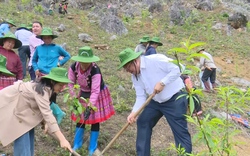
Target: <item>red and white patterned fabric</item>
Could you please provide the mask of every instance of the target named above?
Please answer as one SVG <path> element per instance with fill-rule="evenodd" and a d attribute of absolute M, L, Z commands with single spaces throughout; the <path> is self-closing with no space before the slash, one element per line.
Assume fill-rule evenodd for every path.
<path fill-rule="evenodd" d="M 96 109 L 97 107 L 97 111 L 94 111 L 92 110 L 90 115 L 88 119 L 85 121 L 84 120 L 84 113 L 79 116 L 77 116 L 73 113 L 72 112 L 71 119 L 74 121 L 76 121 L 79 117 L 80 119 L 79 123 L 89 124 L 93 124 L 98 123 L 105 121 L 111 117 L 111 116 L 115 114 L 115 112 L 109 89 L 105 86 L 103 90 L 102 89 L 98 97 L 98 101 L 95 104 Z M 85 101 L 81 100 L 80 101 L 85 108 L 87 107 L 87 103 Z"/>
<path fill-rule="evenodd" d="M 0 75 L 0 90 L 8 86 L 13 85 L 13 83 L 17 80 L 15 79 L 17 78 L 3 75 Z"/>

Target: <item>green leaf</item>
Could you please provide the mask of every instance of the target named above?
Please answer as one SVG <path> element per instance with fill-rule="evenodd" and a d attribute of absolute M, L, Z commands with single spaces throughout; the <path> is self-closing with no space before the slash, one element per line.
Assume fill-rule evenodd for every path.
<path fill-rule="evenodd" d="M 187 53 L 187 49 L 183 48 L 173 48 L 169 50 L 168 49 L 168 53 L 175 53 L 173 52 L 182 53 Z"/>
<path fill-rule="evenodd" d="M 182 97 L 187 96 L 187 94 L 183 94 L 179 95 L 176 99 L 177 100 Z"/>
<path fill-rule="evenodd" d="M 70 111 L 74 110 L 74 108 L 71 104 L 71 106 L 69 106 Z"/>
<path fill-rule="evenodd" d="M 190 114 L 193 114 L 194 110 L 194 101 L 192 96 L 189 96 L 189 104 Z"/>
<path fill-rule="evenodd" d="M 68 101 L 69 97 L 69 93 L 68 93 L 64 95 L 64 99 L 63 102 L 66 103 Z"/>
<path fill-rule="evenodd" d="M 197 47 L 202 46 L 206 44 L 205 42 L 198 42 L 191 44 L 188 48 L 189 51 Z"/>
<path fill-rule="evenodd" d="M 81 107 L 77 107 L 77 110 L 79 114 L 82 114 L 83 112 L 83 108 Z"/>
<path fill-rule="evenodd" d="M 97 107 L 93 106 L 90 107 L 96 112 L 98 110 Z"/>
<path fill-rule="evenodd" d="M 87 103 L 89 103 L 86 101 L 88 100 L 83 97 L 81 97 L 79 98 L 83 100 Z"/>

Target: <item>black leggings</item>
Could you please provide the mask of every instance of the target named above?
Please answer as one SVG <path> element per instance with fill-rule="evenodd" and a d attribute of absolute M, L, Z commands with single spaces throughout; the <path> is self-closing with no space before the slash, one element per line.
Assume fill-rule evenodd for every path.
<path fill-rule="evenodd" d="M 100 129 L 100 123 L 95 123 L 97 124 L 92 124 L 91 127 L 91 131 L 99 131 Z M 79 123 L 78 124 L 77 122 L 76 127 L 81 128 L 85 128 L 85 124 Z"/>

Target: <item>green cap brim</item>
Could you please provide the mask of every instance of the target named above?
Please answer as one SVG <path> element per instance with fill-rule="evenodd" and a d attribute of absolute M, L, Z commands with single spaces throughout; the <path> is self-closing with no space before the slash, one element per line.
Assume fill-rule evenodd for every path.
<path fill-rule="evenodd" d="M 55 78 L 49 75 L 44 75 L 46 76 L 42 76 L 42 78 L 47 78 L 53 80 L 57 82 L 66 83 L 73 83 L 67 78 Z"/>
<path fill-rule="evenodd" d="M 42 39 L 42 37 L 47 36 L 52 36 L 52 39 L 54 39 L 58 37 L 57 35 L 37 35 L 36 38 Z"/>
<path fill-rule="evenodd" d="M 14 39 L 15 41 L 15 46 L 12 48 L 14 49 L 18 48 L 22 46 L 22 42 L 19 40 L 15 38 L 9 37 L 2 37 L 4 38 L 0 38 L 0 45 L 3 46 L 3 40 L 6 39 L 11 38 L 9 39 Z"/>
<path fill-rule="evenodd" d="M 0 68 L 0 72 L 1 72 L 7 75 L 12 76 L 16 76 L 5 68 L 1 67 Z"/>
<path fill-rule="evenodd" d="M 87 58 L 82 57 L 78 56 L 74 56 L 70 58 L 73 60 L 79 62 L 85 63 L 89 63 L 96 62 L 100 60 L 100 58 L 96 56 L 94 56 L 90 58 L 89 57 Z"/>
<path fill-rule="evenodd" d="M 139 57 L 142 53 L 143 52 L 136 52 L 135 54 L 128 58 L 127 59 L 127 60 L 120 64 L 118 68 L 118 70 L 122 68 L 124 65 L 133 60 Z"/>

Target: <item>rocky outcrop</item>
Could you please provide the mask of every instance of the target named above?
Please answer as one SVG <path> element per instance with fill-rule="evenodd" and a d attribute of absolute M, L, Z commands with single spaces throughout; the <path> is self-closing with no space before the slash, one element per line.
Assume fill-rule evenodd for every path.
<path fill-rule="evenodd" d="M 248 21 L 246 16 L 241 13 L 238 13 L 238 12 L 228 17 L 228 25 L 229 25 L 235 29 L 246 27 L 246 25 Z"/>

